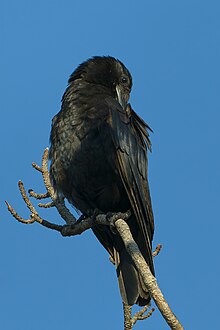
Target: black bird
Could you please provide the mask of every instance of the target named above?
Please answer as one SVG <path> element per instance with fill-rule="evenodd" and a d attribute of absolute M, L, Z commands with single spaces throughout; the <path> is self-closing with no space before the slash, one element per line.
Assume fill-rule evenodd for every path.
<path fill-rule="evenodd" d="M 152 258 L 152 241 L 154 229 L 154 223 L 148 181 L 148 172 L 147 151 L 151 146 L 148 131 L 149 127 L 132 109 L 128 102 L 132 84 L 132 78 L 129 72 L 122 62 L 112 57 L 101 57 L 97 56 L 90 59 L 78 66 L 69 79 L 67 88 L 63 96 L 61 110 L 53 119 L 50 139 L 51 143 L 50 152 L 51 165 L 50 169 L 51 181 L 55 189 L 60 196 L 67 198 L 69 202 L 85 216 L 97 209 L 105 213 L 110 212 L 124 212 L 130 209 L 132 214 L 128 221 L 131 232 L 152 272 L 154 275 L 154 270 Z M 124 302 L 130 305 L 136 304 L 144 305 L 150 302 L 149 294 L 140 277 L 118 234 L 113 232 L 108 226 L 97 225 L 93 228 L 93 232 L 115 261 L 121 295 Z"/>

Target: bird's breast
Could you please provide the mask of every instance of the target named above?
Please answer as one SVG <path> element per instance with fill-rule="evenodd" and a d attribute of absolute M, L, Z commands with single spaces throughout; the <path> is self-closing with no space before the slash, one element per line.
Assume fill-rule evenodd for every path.
<path fill-rule="evenodd" d="M 100 137 L 99 130 L 101 128 L 87 122 L 86 128 L 82 126 L 69 128 L 62 136 L 59 148 L 60 152 L 56 149 L 57 156 L 59 160 L 61 176 L 59 173 L 59 189 L 77 209 L 84 213 L 92 209 L 98 208 L 104 212 L 113 211 L 120 211 L 125 208 L 121 203 L 121 193 L 124 188 L 118 174 L 116 167 L 113 167 L 115 155 L 113 145 L 111 140 L 107 135 L 104 142 Z"/>

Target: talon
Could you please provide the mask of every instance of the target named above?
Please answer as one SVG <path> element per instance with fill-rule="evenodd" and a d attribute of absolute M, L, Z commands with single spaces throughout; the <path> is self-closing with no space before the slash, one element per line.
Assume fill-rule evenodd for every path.
<path fill-rule="evenodd" d="M 115 233 L 116 235 L 117 231 L 115 228 L 115 222 L 120 219 L 123 219 L 125 222 L 131 215 L 131 213 L 129 209 L 128 211 L 124 213 L 120 212 L 115 213 L 109 212 L 106 214 L 106 220 L 109 221 L 110 230 L 111 230 L 114 235 Z"/>
<path fill-rule="evenodd" d="M 109 212 L 106 215 L 106 220 L 109 221 L 110 225 L 110 229 L 113 234 L 116 235 L 117 233 L 117 231 L 115 227 L 115 223 L 120 217 L 121 219 L 121 213 L 117 213 Z"/>

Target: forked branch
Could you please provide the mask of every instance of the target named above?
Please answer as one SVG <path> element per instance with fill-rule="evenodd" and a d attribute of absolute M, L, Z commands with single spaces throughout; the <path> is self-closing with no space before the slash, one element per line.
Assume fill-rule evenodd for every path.
<path fill-rule="evenodd" d="M 34 163 L 31 165 L 42 174 L 47 193 L 42 194 L 38 194 L 32 190 L 29 190 L 29 195 L 38 200 L 40 199 L 51 198 L 52 202 L 37 204 L 41 207 L 49 208 L 55 206 L 59 213 L 66 223 L 65 225 L 57 225 L 42 218 L 37 211 L 31 202 L 21 181 L 18 184 L 21 195 L 31 214 L 29 218 L 25 219 L 18 214 L 10 204 L 6 202 L 9 211 L 16 220 L 25 224 L 30 224 L 37 222 L 46 227 L 60 232 L 64 236 L 72 236 L 80 234 L 97 224 L 114 226 L 120 235 L 128 252 L 129 253 L 151 296 L 170 328 L 174 330 L 183 330 L 183 327 L 173 313 L 158 286 L 156 279 L 152 274 L 145 260 L 141 254 L 132 236 L 126 221 L 130 216 L 130 210 L 124 213 L 108 214 L 100 214 L 85 218 L 81 218 L 77 221 L 66 206 L 63 198 L 61 198 L 56 194 L 50 181 L 50 177 L 48 169 L 48 147 L 44 152 L 42 159 L 42 165 L 41 167 Z M 138 320 L 143 320 L 152 315 L 154 308 L 153 308 L 146 314 L 145 314 L 149 306 L 143 308 L 132 317 L 131 310 L 131 306 L 124 305 L 124 330 L 131 330 Z M 161 245 L 158 245 L 156 249 L 153 253 L 153 256 L 157 256 L 161 249 Z"/>

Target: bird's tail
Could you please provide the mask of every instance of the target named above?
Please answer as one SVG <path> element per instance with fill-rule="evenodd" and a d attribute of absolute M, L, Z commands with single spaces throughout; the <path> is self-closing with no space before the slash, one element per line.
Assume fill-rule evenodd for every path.
<path fill-rule="evenodd" d="M 114 256 L 119 285 L 120 291 L 122 298 L 123 302 L 128 305 L 132 305 L 137 304 L 141 306 L 147 305 L 150 301 L 150 297 L 148 292 L 143 283 L 130 256 L 124 247 L 118 251 L 114 250 Z"/>

